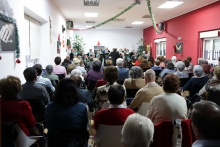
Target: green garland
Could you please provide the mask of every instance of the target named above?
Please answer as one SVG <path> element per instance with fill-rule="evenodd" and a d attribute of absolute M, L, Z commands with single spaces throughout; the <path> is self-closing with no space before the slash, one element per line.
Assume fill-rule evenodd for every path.
<path fill-rule="evenodd" d="M 92 28 L 96 28 L 101 26 L 111 21 L 112 21 L 126 12 L 132 8 L 136 5 L 140 3 L 136 2 L 132 4 L 121 12 L 119 13 L 113 17 L 97 25 L 92 27 Z"/>
<path fill-rule="evenodd" d="M 20 57 L 20 53 L 19 40 L 18 31 L 16 21 L 14 18 L 9 17 L 2 13 L 0 13 L 0 19 L 2 19 L 7 22 L 12 23 L 14 24 L 15 28 L 16 42 L 16 48 L 15 53 L 16 53 L 15 57 L 18 58 Z"/>
<path fill-rule="evenodd" d="M 150 15 L 153 27 L 154 27 L 155 31 L 159 34 L 160 34 L 164 31 L 161 31 L 157 28 L 154 17 L 152 13 L 151 7 L 150 0 L 146 0 L 147 2 L 147 4 Z"/>

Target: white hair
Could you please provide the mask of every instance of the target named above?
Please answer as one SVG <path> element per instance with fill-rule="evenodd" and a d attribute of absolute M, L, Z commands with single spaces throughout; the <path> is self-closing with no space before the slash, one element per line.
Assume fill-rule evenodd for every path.
<path fill-rule="evenodd" d="M 193 73 L 198 77 L 202 77 L 204 73 L 204 71 L 202 67 L 203 66 L 197 65 L 195 65 L 193 69 Z"/>
<path fill-rule="evenodd" d="M 176 56 L 172 56 L 171 60 L 175 62 L 177 61 L 177 60 Z"/>
<path fill-rule="evenodd" d="M 185 68 L 185 63 L 181 61 L 178 61 L 176 64 L 176 66 L 179 71 L 183 71 Z"/>
<path fill-rule="evenodd" d="M 122 67 L 124 62 L 122 58 L 118 58 L 116 61 L 117 66 Z"/>
<path fill-rule="evenodd" d="M 129 147 L 149 147 L 151 140 L 152 142 L 154 131 L 154 126 L 151 120 L 148 118 L 137 113 L 135 113 L 131 115 L 126 119 L 126 122 L 125 122 L 121 132 L 122 136 L 121 141 L 124 146 Z"/>

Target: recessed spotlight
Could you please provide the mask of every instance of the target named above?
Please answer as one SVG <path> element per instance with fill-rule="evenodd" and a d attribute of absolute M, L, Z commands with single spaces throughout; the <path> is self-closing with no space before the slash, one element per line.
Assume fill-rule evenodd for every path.
<path fill-rule="evenodd" d="M 92 26 L 86 26 L 86 28 L 92 28 Z"/>
<path fill-rule="evenodd" d="M 97 17 L 98 15 L 98 13 L 85 13 L 85 17 Z"/>
<path fill-rule="evenodd" d="M 135 21 L 130 24 L 139 25 L 145 23 L 141 21 Z"/>

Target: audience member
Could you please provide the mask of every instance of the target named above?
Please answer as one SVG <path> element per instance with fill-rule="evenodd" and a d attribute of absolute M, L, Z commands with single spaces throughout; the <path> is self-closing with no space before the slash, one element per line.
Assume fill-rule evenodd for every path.
<path fill-rule="evenodd" d="M 32 113 L 32 109 L 29 103 L 29 102 L 23 100 L 18 97 L 18 93 L 22 90 L 20 78 L 12 76 L 8 76 L 7 78 L 4 78 L 0 80 L 0 96 L 1 116 L 1 122 L 9 122 L 13 121 L 17 123 L 26 135 L 30 135 L 30 129 L 34 127 L 36 125 L 36 121 Z"/>
<path fill-rule="evenodd" d="M 177 59 L 176 56 L 172 56 L 171 60 L 174 65 L 175 68 L 176 66 Z"/>
<path fill-rule="evenodd" d="M 151 66 L 151 69 L 156 70 L 162 70 L 162 68 L 160 66 L 160 62 L 161 61 L 157 60 L 156 59 L 155 64 L 152 68 Z"/>
<path fill-rule="evenodd" d="M 179 60 L 176 64 L 177 71 L 173 73 L 175 74 L 173 75 L 176 75 L 180 78 L 189 78 L 188 72 L 183 69 L 185 69 L 185 65 L 184 62 L 180 61 Z"/>
<path fill-rule="evenodd" d="M 204 99 L 214 102 L 220 106 L 220 101 L 219 97 L 220 91 L 220 66 L 215 66 L 214 71 L 214 77 L 212 79 L 208 80 L 208 81 L 199 92 L 199 96 L 200 95 L 204 97 Z"/>
<path fill-rule="evenodd" d="M 32 112 L 35 118 L 38 122 L 46 120 L 45 119 L 45 109 L 50 99 L 49 95 L 45 88 L 45 87 L 42 86 L 38 84 L 36 84 L 37 76 L 37 72 L 35 68 L 31 67 L 27 68 L 26 68 L 23 73 L 26 80 L 26 83 L 22 85 L 22 88 L 20 94 L 19 92 L 19 97 L 29 102 L 32 108 Z"/>
<path fill-rule="evenodd" d="M 89 134 L 87 130 L 88 121 L 87 110 L 86 106 L 83 103 L 79 102 L 80 96 L 73 80 L 69 78 L 65 78 L 60 81 L 57 86 L 54 97 L 54 101 L 48 104 L 47 108 L 46 109 L 46 119 L 48 130 L 48 147 L 72 146 L 88 146 L 88 142 Z"/>
<path fill-rule="evenodd" d="M 108 101 L 108 95 L 107 95 L 109 87 L 112 85 L 118 85 L 118 83 L 116 83 L 116 81 L 118 78 L 118 71 L 116 67 L 114 66 L 107 66 L 105 69 L 104 76 L 107 82 L 107 84 L 102 86 L 98 87 L 95 97 L 95 100 L 94 100 L 98 111 L 99 110 L 101 109 L 103 103 Z"/>
<path fill-rule="evenodd" d="M 149 105 L 147 116 L 148 117 L 151 119 L 154 124 L 156 124 L 164 120 L 182 119 L 186 119 L 187 117 L 187 107 L 185 98 L 181 96 L 176 93 L 178 90 L 180 83 L 180 82 L 179 78 L 175 75 L 171 73 L 171 74 L 166 75 L 163 80 L 163 89 L 165 93 L 157 96 L 153 97 Z"/>
<path fill-rule="evenodd" d="M 160 61 L 160 65 L 158 65 L 162 68 L 166 67 L 165 66 L 165 57 L 163 56 L 158 56 L 157 59 L 158 60 Z"/>
<path fill-rule="evenodd" d="M 48 93 L 52 93 L 56 90 L 55 89 L 50 80 L 46 78 L 44 78 L 41 76 L 42 72 L 42 65 L 40 64 L 36 64 L 32 67 L 36 69 L 37 73 L 37 77 L 36 84 L 40 84 L 45 87 L 48 92 Z"/>
<path fill-rule="evenodd" d="M 160 77 L 163 78 L 166 74 L 171 73 L 172 73 L 176 72 L 174 64 L 170 61 L 168 61 L 167 64 L 166 68 L 162 70 L 161 74 L 160 72 Z"/>
<path fill-rule="evenodd" d="M 192 126 L 194 133 L 197 139 L 198 140 L 193 143 L 192 147 L 219 147 L 220 145 L 220 121 L 220 106 L 212 102 L 206 101 L 202 101 L 195 103 L 193 106 L 192 115 L 191 113 Z"/>
<path fill-rule="evenodd" d="M 64 67 L 60 65 L 61 63 L 61 58 L 59 57 L 57 57 L 54 59 L 55 65 L 53 68 L 53 74 L 60 75 L 60 74 L 64 75 L 65 78 L 67 75 L 67 73 L 65 67 Z"/>
<path fill-rule="evenodd" d="M 129 74 L 129 69 L 128 68 L 124 68 L 123 65 L 124 62 L 122 58 L 118 58 L 116 61 L 118 72 L 119 76 L 118 74 L 118 79 L 117 79 L 119 83 L 119 84 L 123 84 L 125 79 L 127 79 Z"/>
<path fill-rule="evenodd" d="M 185 65 L 185 71 L 189 72 L 187 73 L 192 73 L 193 70 L 194 69 L 190 67 L 190 63 L 188 59 L 184 59 L 183 61 Z"/>
<path fill-rule="evenodd" d="M 124 84 L 125 88 L 128 89 L 139 89 L 144 87 L 145 85 L 146 87 L 146 84 L 143 78 L 141 77 L 143 77 L 143 73 L 142 69 L 138 66 L 133 66 L 129 71 L 129 78 L 125 79 Z"/>
<path fill-rule="evenodd" d="M 67 72 L 68 76 L 67 74 L 66 78 L 70 78 L 71 74 L 71 71 L 75 69 L 76 69 L 76 68 L 75 64 L 69 64 L 67 67 Z"/>
<path fill-rule="evenodd" d="M 143 102 L 145 102 L 149 103 L 153 97 L 161 94 L 164 93 L 164 92 L 161 86 L 158 85 L 155 81 L 156 78 L 154 70 L 150 69 L 145 72 L 145 80 L 146 86 L 142 88 L 136 93 L 135 97 L 131 103 L 130 106 L 130 108 L 134 109 L 138 107 L 139 108 Z"/>
<path fill-rule="evenodd" d="M 188 56 L 190 57 L 187 57 L 187 59 L 190 63 L 188 69 L 189 70 L 193 71 L 193 67 L 194 67 L 193 63 L 190 61 L 192 61 L 192 57 Z"/>
<path fill-rule="evenodd" d="M 94 116 L 94 127 L 96 131 L 101 123 L 103 125 L 123 125 L 129 115 L 135 113 L 130 108 L 126 108 L 121 104 L 124 102 L 125 98 L 125 92 L 124 88 L 120 85 L 111 85 L 108 91 L 108 98 L 110 102 L 110 107 L 106 109 L 103 109 L 97 112 Z"/>
<path fill-rule="evenodd" d="M 204 72 L 202 67 L 200 65 L 196 65 L 195 67 L 194 65 L 193 71 L 194 75 L 183 87 L 183 91 L 189 91 L 189 96 L 186 98 L 191 99 L 192 99 L 195 94 L 199 92 L 200 89 L 202 89 L 202 87 L 206 84 L 209 79 L 208 77 L 204 76 L 203 77 Z"/>
<path fill-rule="evenodd" d="M 77 90 L 80 96 L 79 102 L 81 102 L 88 105 L 88 107 L 91 113 L 93 110 L 93 106 L 91 93 L 86 89 L 84 89 L 80 88 L 83 83 L 82 82 L 82 78 L 78 75 L 73 75 L 70 77 L 73 81 L 74 80 L 76 87 L 77 85 Z"/>
<path fill-rule="evenodd" d="M 98 60 L 94 61 L 93 60 L 92 69 L 93 70 L 88 71 L 87 77 L 86 78 L 86 82 L 89 84 L 87 85 L 91 84 L 88 82 L 92 81 L 96 81 L 103 78 L 103 74 L 101 70 L 101 62 Z"/>
<path fill-rule="evenodd" d="M 211 71 L 211 66 L 208 64 L 202 64 L 202 67 L 204 71 L 204 76 L 207 76 L 210 80 L 212 78 L 212 74 L 210 73 Z"/>
<path fill-rule="evenodd" d="M 154 126 L 151 120 L 148 118 L 137 113 L 135 113 L 128 116 L 125 122 L 121 132 L 122 136 L 121 141 L 124 147 L 149 147 L 151 142 L 153 141 L 154 127 Z"/>
<path fill-rule="evenodd" d="M 46 74 L 42 77 L 47 78 L 52 81 L 54 80 L 58 80 L 59 82 L 59 77 L 51 72 L 53 72 L 53 66 L 52 65 L 48 65 L 47 64 L 46 69 L 47 74 Z"/>

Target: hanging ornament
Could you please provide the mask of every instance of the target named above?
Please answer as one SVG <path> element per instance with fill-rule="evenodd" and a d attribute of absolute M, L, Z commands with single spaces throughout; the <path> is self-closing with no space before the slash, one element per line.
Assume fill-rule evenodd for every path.
<path fill-rule="evenodd" d="M 97 46 L 100 46 L 100 42 L 98 40 Z"/>
<path fill-rule="evenodd" d="M 21 63 L 21 62 L 18 58 L 16 61 L 17 64 Z"/>

